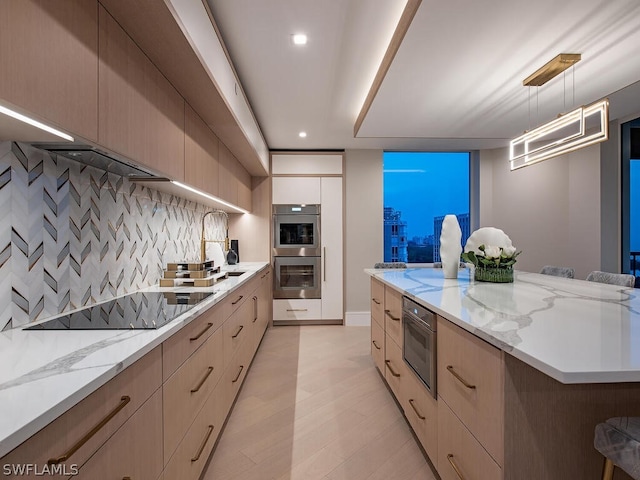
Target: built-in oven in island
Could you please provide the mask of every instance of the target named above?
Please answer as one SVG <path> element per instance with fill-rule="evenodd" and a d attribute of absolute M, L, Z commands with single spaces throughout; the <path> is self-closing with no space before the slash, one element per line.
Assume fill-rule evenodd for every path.
<path fill-rule="evenodd" d="M 403 297 L 403 311 L 402 315 L 403 331 L 403 359 L 415 373 L 432 395 L 436 398 L 436 361 L 437 357 L 436 346 L 436 314 L 407 297 Z"/>

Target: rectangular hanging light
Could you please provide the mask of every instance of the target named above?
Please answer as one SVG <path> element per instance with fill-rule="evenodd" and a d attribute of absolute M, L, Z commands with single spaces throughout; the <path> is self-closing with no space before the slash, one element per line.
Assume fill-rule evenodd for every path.
<path fill-rule="evenodd" d="M 525 133 L 510 142 L 510 158 L 511 170 L 513 170 L 577 150 L 608 139 L 608 99 L 604 99 L 587 106 L 580 107 L 554 120 Z"/>
<path fill-rule="evenodd" d="M 581 54 L 559 54 L 524 80 L 523 83 L 524 86 L 541 86 L 576 63 L 581 60 Z"/>

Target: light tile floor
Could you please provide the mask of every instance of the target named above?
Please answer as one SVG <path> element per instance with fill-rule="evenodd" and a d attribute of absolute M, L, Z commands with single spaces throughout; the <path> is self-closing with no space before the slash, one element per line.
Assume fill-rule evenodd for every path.
<path fill-rule="evenodd" d="M 419 448 L 406 422 L 374 365 L 370 353 L 370 331 L 368 327 L 321 326 L 280 327 L 268 329 L 202 480 L 436 480 L 435 476 Z"/>

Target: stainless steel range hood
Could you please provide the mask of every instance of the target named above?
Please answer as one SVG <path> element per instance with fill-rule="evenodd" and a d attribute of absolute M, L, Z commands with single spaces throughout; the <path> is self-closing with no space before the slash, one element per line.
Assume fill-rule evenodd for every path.
<path fill-rule="evenodd" d="M 170 181 L 166 178 L 152 173 L 120 156 L 110 153 L 87 144 L 40 143 L 31 143 L 34 147 L 60 155 L 72 160 L 110 172 L 133 180 L 142 180 Z"/>

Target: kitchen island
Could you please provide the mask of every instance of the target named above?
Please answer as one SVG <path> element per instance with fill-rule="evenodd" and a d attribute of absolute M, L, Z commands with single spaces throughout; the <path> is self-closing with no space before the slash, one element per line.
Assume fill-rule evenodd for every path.
<path fill-rule="evenodd" d="M 410 268 L 405 270 L 365 270 L 372 278 L 372 312 L 388 299 L 406 295 L 437 314 L 437 398 L 432 411 L 437 412 L 438 448 L 427 452 L 443 479 L 457 478 L 451 461 L 461 471 L 466 460 L 443 451 L 451 430 L 459 431 L 462 439 L 454 439 L 454 443 L 468 443 L 490 459 L 497 473 L 493 476 L 486 470 L 474 472 L 470 467 L 463 473 L 464 478 L 545 479 L 580 478 L 599 478 L 603 459 L 592 446 L 594 425 L 610 417 L 640 415 L 640 301 L 634 289 L 517 271 L 512 285 L 475 282 L 471 270 L 461 268 L 458 279 L 444 279 L 442 269 Z M 392 309 L 384 308 L 385 341 L 394 348 L 385 350 L 385 361 L 403 342 L 393 342 L 388 329 L 400 313 L 391 311 L 398 300 L 391 302 Z M 396 360 L 394 370 L 405 369 L 405 377 L 414 373 Z M 384 366 L 380 369 L 386 379 L 388 375 Z M 409 408 L 405 412 L 411 423 Z M 372 337 L 376 322 L 372 321 Z"/>
<path fill-rule="evenodd" d="M 87 415 L 94 414 L 88 406 L 91 402 L 109 412 L 111 405 L 102 405 L 104 399 L 115 393 L 114 427 L 99 440 L 88 438 L 66 464 L 76 464 L 79 456 L 84 461 L 112 435 L 114 439 L 127 423 L 118 430 L 117 425 L 128 420 L 144 424 L 146 419 L 160 417 L 158 436 L 148 439 L 155 451 L 136 452 L 160 460 L 153 465 L 153 472 L 163 471 L 162 448 L 165 462 L 180 454 L 178 443 L 183 438 L 190 441 L 187 430 L 199 409 L 206 410 L 207 397 L 215 398 L 214 385 L 230 376 L 234 391 L 224 392 L 224 401 L 215 401 L 215 414 L 224 420 L 226 413 L 217 404 L 230 407 L 266 327 L 269 312 L 262 307 L 271 303 L 269 270 L 267 262 L 251 262 L 223 268 L 236 274 L 210 287 L 150 287 L 144 290 L 172 293 L 205 292 L 214 293 L 169 323 L 156 329 L 114 330 L 32 330 L 15 329 L 0 333 L 0 403 L 3 413 L 0 417 L 0 456 L 7 465 L 33 464 L 42 472 L 48 458 L 28 458 L 18 452 L 26 445 L 42 436 L 42 428 L 55 429 L 55 423 L 79 407 L 87 409 Z M 61 427 L 63 438 L 45 439 L 44 444 L 58 455 L 66 450 L 73 451 L 73 444 L 87 431 L 86 426 L 75 428 L 72 421 Z M 186 405 L 188 398 L 196 399 L 188 420 L 175 428 L 180 429 L 173 439 L 167 440 L 168 423 L 180 415 L 179 408 L 162 413 L 163 407 L 177 401 Z M 179 396 L 184 388 L 191 388 L 191 395 L 184 401 Z M 207 446 L 209 453 L 221 425 L 216 425 L 216 432 Z M 193 451 L 203 440 L 198 432 Z M 208 455 L 203 454 L 198 466 L 206 462 Z M 96 418 L 107 418 L 104 413 L 96 412 Z M 190 478 L 190 474 L 180 472 L 181 478 Z M 126 391 L 121 400 L 118 387 Z M 164 417 L 164 442 L 163 446 L 162 417 Z M 242 367 L 234 365 L 236 360 L 242 361 Z M 187 364 L 204 364 L 195 368 Z M 123 444 L 129 437 L 123 433 Z M 184 386 L 184 382 L 196 384 Z"/>

